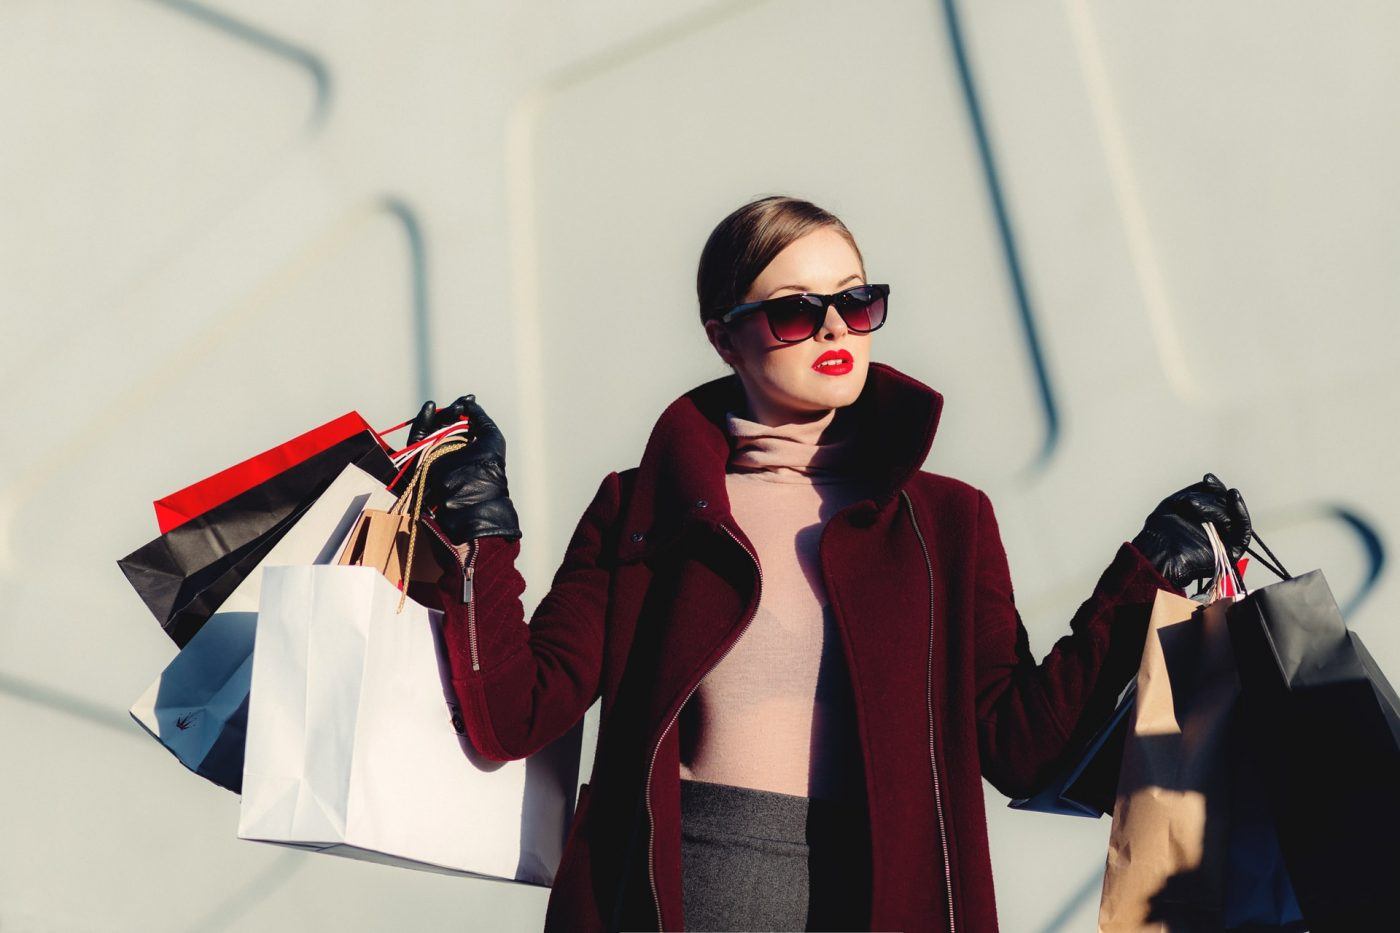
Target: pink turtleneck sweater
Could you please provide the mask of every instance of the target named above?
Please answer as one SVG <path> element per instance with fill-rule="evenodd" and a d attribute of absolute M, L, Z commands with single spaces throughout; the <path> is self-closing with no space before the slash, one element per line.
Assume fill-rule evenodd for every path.
<path fill-rule="evenodd" d="M 869 495 L 868 483 L 848 473 L 857 440 L 829 417 L 817 422 L 769 427 L 730 411 L 726 416 L 731 448 L 725 483 L 735 521 L 755 546 L 763 580 L 757 612 L 737 642 L 697 688 L 680 716 L 681 777 L 803 796 L 855 800 L 864 796 L 862 762 L 843 647 L 825 591 L 817 552 L 822 528 L 833 514 Z"/>

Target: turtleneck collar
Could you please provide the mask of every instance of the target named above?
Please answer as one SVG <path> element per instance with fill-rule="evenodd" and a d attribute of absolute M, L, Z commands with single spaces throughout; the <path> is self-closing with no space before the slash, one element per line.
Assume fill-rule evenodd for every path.
<path fill-rule="evenodd" d="M 722 526 L 730 516 L 725 467 L 732 448 L 725 427 L 725 412 L 742 410 L 746 404 L 744 388 L 735 374 L 731 373 L 696 386 L 671 402 L 654 424 L 637 467 L 623 474 L 630 486 L 625 522 L 626 535 L 618 545 L 618 558 L 625 561 L 674 538 L 678 532 L 693 525 Z M 872 360 L 859 398 L 850 408 L 864 438 L 860 447 L 858 472 L 872 483 L 872 492 L 864 504 L 858 503 L 854 513 L 864 520 L 893 505 L 903 486 L 924 463 L 934 439 L 944 403 L 942 394 L 890 365 Z"/>
<path fill-rule="evenodd" d="M 750 419 L 748 409 L 725 411 L 725 424 L 730 443 L 727 471 L 776 482 L 819 484 L 853 480 L 857 458 L 858 434 L 850 417 L 835 418 L 839 410 L 834 409 L 822 418 L 807 422 L 796 422 L 771 426 Z"/>

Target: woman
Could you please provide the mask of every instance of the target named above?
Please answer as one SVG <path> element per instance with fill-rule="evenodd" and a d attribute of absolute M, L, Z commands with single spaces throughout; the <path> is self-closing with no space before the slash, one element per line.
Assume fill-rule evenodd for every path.
<path fill-rule="evenodd" d="M 601 696 L 599 742 L 549 901 L 545 929 L 806 929 L 995 930 L 997 922 L 980 778 L 1010 797 L 1033 793 L 1065 750 L 1101 721 L 1137 668 L 1154 594 L 1213 574 L 1212 552 L 1199 522 L 1214 521 L 1237 559 L 1252 535 L 1242 497 L 1211 476 L 1164 499 L 1132 542 L 1124 542 L 1050 654 L 1037 666 L 1016 607 L 996 518 L 986 494 L 959 479 L 922 471 L 942 409 L 942 395 L 871 356 L 872 333 L 885 322 L 887 288 L 869 281 L 855 240 L 839 219 L 805 201 L 772 196 L 745 205 L 721 222 L 704 246 L 698 277 L 700 316 L 711 344 L 733 373 L 694 388 L 663 410 L 637 466 L 604 477 L 528 627 L 522 617 L 518 518 L 508 495 L 502 433 L 470 395 L 439 412 L 427 401 L 415 421 L 411 439 L 467 414 L 475 442 L 433 465 L 428 494 L 449 572 L 439 586 L 454 683 L 473 745 L 492 760 L 522 759 L 568 731 Z"/>

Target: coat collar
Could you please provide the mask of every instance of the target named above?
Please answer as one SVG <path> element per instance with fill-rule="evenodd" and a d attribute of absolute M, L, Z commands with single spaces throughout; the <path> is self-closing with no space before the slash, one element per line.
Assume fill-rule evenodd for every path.
<path fill-rule="evenodd" d="M 746 401 L 738 376 L 732 373 L 694 387 L 667 406 L 654 425 L 638 468 L 634 493 L 624 518 L 618 557 L 624 560 L 663 544 L 694 524 L 732 524 L 725 477 L 730 448 L 724 413 L 742 408 Z M 886 363 L 870 362 L 866 382 L 852 408 L 860 437 L 857 471 L 872 483 L 875 493 L 855 506 L 872 515 L 891 501 L 927 458 L 941 415 L 943 395 Z"/>

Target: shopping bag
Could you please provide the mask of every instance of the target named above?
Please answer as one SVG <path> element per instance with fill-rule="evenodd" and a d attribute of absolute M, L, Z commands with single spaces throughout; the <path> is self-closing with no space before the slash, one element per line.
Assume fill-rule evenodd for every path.
<path fill-rule="evenodd" d="M 443 574 L 443 568 L 428 547 L 416 548 L 423 507 L 428 469 L 438 457 L 466 446 L 465 439 L 444 437 L 435 441 L 414 460 L 412 477 L 389 509 L 365 509 L 347 539 L 337 563 L 343 565 L 372 566 L 403 592 L 408 593 L 408 582 L 435 584 Z"/>
<path fill-rule="evenodd" d="M 186 767 L 222 787 L 239 793 L 242 781 L 245 728 L 262 567 L 271 565 L 329 563 L 363 510 L 368 506 L 387 507 L 395 500 L 381 481 L 351 463 L 297 520 L 181 650 L 160 675 L 129 709 L 130 715 Z"/>
<path fill-rule="evenodd" d="M 373 432 L 361 431 L 191 519 L 117 561 L 128 580 L 173 641 L 183 648 L 209 617 L 350 462 L 386 484 L 395 477 L 395 467 Z"/>
<path fill-rule="evenodd" d="M 1009 801 L 1008 808 L 1096 818 L 1106 813 L 1112 813 L 1116 796 L 1122 758 L 1136 699 L 1137 679 L 1133 678 L 1120 692 L 1115 707 L 1094 733 L 1054 772 L 1043 789 L 1027 797 Z M 1237 561 L 1235 577 L 1242 579 L 1249 558 Z"/>
<path fill-rule="evenodd" d="M 219 505 L 352 436 L 366 431 L 374 433 L 369 424 L 356 412 L 350 412 L 292 439 L 156 501 L 154 505 L 160 532 L 164 534 Z"/>
<path fill-rule="evenodd" d="M 1014 809 L 1096 818 L 1112 811 L 1117 790 L 1120 766 L 1135 704 L 1137 680 L 1133 678 L 1123 689 L 1111 715 L 1076 753 L 1056 772 L 1045 788 L 1031 796 L 1010 801 L 1008 807 Z"/>
<path fill-rule="evenodd" d="M 1227 766 L 1229 773 L 1229 834 L 1225 883 L 1224 929 L 1264 933 L 1268 931 L 1303 931 L 1307 929 L 1290 880 L 1267 800 L 1260 763 L 1247 747 L 1240 702 L 1237 698 L 1228 745 Z"/>
<path fill-rule="evenodd" d="M 525 759 L 497 763 L 477 754 L 461 727 L 442 638 L 442 613 L 408 599 L 374 567 L 332 565 L 269 567 L 264 570 L 256 639 L 238 837 L 419 869 L 549 886 L 557 869 L 572 811 L 581 747 L 581 721 L 547 747 Z"/>
<path fill-rule="evenodd" d="M 1203 523 L 1216 556 L 1216 576 L 1202 604 L 1164 589 L 1157 591 L 1137 678 L 1136 698 L 1124 750 L 1109 839 L 1099 916 L 1099 931 L 1223 931 L 1228 848 L 1228 775 L 1226 753 L 1233 708 L 1238 691 L 1225 612 L 1240 594 L 1227 553 L 1212 523 Z"/>
<path fill-rule="evenodd" d="M 1292 577 L 1280 564 L 1276 571 L 1282 581 L 1256 589 L 1229 610 L 1228 626 L 1241 682 L 1241 736 L 1255 759 L 1297 901 L 1311 928 L 1319 930 L 1391 929 L 1400 910 L 1400 851 L 1394 843 L 1400 831 L 1400 699 L 1360 638 L 1348 629 L 1321 569 Z"/>

